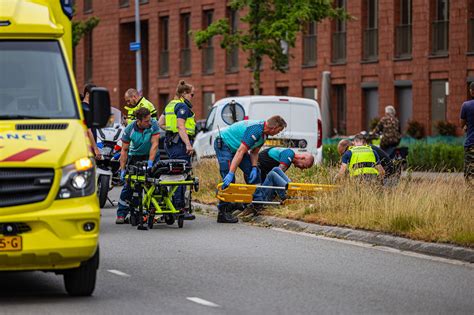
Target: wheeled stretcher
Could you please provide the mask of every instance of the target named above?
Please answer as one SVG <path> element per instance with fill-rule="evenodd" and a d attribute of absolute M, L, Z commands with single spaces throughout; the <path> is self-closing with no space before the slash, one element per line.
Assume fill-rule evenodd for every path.
<path fill-rule="evenodd" d="M 339 186 L 334 185 L 320 184 L 296 183 L 289 182 L 286 187 L 267 186 L 244 184 L 231 184 L 226 189 L 222 190 L 222 183 L 217 185 L 216 197 L 223 202 L 263 204 L 278 205 L 312 200 L 319 193 L 332 191 Z M 258 188 L 262 189 L 285 190 L 286 192 L 287 199 L 278 201 L 261 201 L 253 200 L 253 196 Z"/>
<path fill-rule="evenodd" d="M 172 225 L 177 221 L 178 227 L 182 228 L 184 224 L 184 210 L 191 212 L 191 191 L 193 190 L 197 192 L 199 188 L 199 182 L 198 178 L 192 176 L 192 167 L 184 160 L 163 160 L 154 164 L 151 169 L 147 169 L 147 162 L 139 162 L 134 165 L 128 165 L 126 179 L 133 190 L 133 198 L 131 205 L 130 222 L 132 226 L 138 226 L 138 230 L 152 229 L 154 224 L 160 219 L 163 219 L 166 224 Z M 172 196 L 180 186 L 189 187 L 189 194 L 185 194 L 186 198 L 186 209 L 176 209 L 172 202 Z"/>

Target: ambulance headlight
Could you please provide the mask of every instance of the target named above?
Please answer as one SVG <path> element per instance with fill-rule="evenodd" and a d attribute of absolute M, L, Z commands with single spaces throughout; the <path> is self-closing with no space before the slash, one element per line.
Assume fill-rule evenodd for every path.
<path fill-rule="evenodd" d="M 82 158 L 62 168 L 62 175 L 60 183 L 60 188 L 56 199 L 65 199 L 92 195 L 95 191 L 95 165 L 94 160 L 87 158 Z"/>

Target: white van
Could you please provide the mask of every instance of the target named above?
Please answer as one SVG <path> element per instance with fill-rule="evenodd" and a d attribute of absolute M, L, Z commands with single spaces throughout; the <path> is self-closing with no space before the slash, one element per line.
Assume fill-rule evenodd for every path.
<path fill-rule="evenodd" d="M 194 144 L 197 159 L 215 156 L 214 145 L 214 141 L 219 132 L 236 122 L 243 120 L 265 120 L 274 115 L 279 115 L 283 117 L 288 125 L 283 132 L 275 136 L 268 138 L 264 145 L 266 147 L 271 147 L 275 146 L 292 148 L 295 152 L 309 152 L 314 155 L 316 164 L 322 163 L 322 125 L 320 109 L 318 104 L 315 100 L 303 98 L 282 96 L 243 96 L 241 97 L 232 97 L 221 99 L 214 104 L 207 118 L 205 127 L 201 132 L 197 134 Z"/>

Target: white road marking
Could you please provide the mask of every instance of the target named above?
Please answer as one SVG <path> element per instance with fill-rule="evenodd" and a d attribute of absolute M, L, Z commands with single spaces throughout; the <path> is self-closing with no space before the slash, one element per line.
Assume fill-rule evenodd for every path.
<path fill-rule="evenodd" d="M 106 270 L 109 272 L 116 275 L 124 277 L 129 277 L 131 276 L 127 274 L 118 270 L 113 270 L 114 269 L 110 270 Z"/>
<path fill-rule="evenodd" d="M 193 302 L 206 306 L 213 307 L 220 307 L 220 306 L 212 302 L 196 297 L 187 297 L 186 299 Z"/>
<path fill-rule="evenodd" d="M 388 252 L 396 253 L 407 256 L 439 262 L 451 264 L 455 265 L 459 265 L 467 267 L 474 268 L 474 264 L 468 262 L 446 258 L 434 256 L 427 255 L 419 253 L 401 250 L 389 247 L 378 245 L 376 245 L 355 241 L 335 238 L 303 232 L 290 231 L 285 229 L 279 228 L 271 228 L 271 229 L 282 232 L 293 234 L 297 234 L 311 237 L 325 240 L 348 244 L 360 247 L 373 249 Z"/>

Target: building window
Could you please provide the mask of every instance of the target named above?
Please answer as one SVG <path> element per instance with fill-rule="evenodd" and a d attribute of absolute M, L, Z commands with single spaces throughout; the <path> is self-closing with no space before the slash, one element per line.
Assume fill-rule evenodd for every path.
<path fill-rule="evenodd" d="M 119 0 L 119 5 L 122 9 L 124 7 L 128 7 L 130 6 L 130 2 L 129 1 L 131 0 Z"/>
<path fill-rule="evenodd" d="M 396 58 L 404 58 L 411 57 L 412 49 L 412 0 L 397 0 L 396 3 L 396 12 L 398 13 L 396 16 L 397 25 L 396 28 Z"/>
<path fill-rule="evenodd" d="M 203 92 L 203 108 L 202 117 L 207 117 L 212 108 L 213 105 L 215 101 L 215 96 L 214 92 Z"/>
<path fill-rule="evenodd" d="M 142 4 L 148 4 L 149 2 L 149 0 L 139 0 L 139 3 Z"/>
<path fill-rule="evenodd" d="M 435 127 L 435 123 L 439 121 L 446 121 L 447 103 L 446 105 L 447 88 L 448 80 L 431 80 L 431 118 L 432 134 L 437 136 L 438 131 Z"/>
<path fill-rule="evenodd" d="M 180 65 L 180 75 L 187 75 L 191 74 L 191 41 L 189 32 L 190 30 L 190 23 L 191 17 L 189 13 L 181 14 L 180 25 L 181 26 L 180 31 L 181 36 Z"/>
<path fill-rule="evenodd" d="M 91 31 L 84 36 L 84 59 L 85 57 L 84 63 L 85 67 L 84 72 L 84 79 L 86 83 L 91 82 L 92 82 L 93 74 L 93 40 L 92 31 Z"/>
<path fill-rule="evenodd" d="M 287 87 L 277 87 L 276 90 L 276 95 L 281 96 L 288 96 L 289 90 L 289 88 Z"/>
<path fill-rule="evenodd" d="M 212 74 L 214 71 L 214 52 L 213 41 L 211 37 L 206 43 L 202 49 L 202 68 L 204 74 Z M 212 23 L 213 19 L 213 10 L 204 10 L 203 13 L 203 19 L 202 23 L 203 25 L 203 29 L 208 27 Z"/>
<path fill-rule="evenodd" d="M 339 20 L 333 20 L 332 49 L 332 63 L 345 63 L 346 59 L 346 22 Z M 338 8 L 346 9 L 346 0 L 336 0 L 334 5 Z"/>
<path fill-rule="evenodd" d="M 412 87 L 411 86 L 407 87 L 396 87 L 397 106 L 399 115 L 400 126 L 402 131 L 406 130 L 408 123 L 408 121 L 412 120 L 413 116 L 413 106 L 412 91 Z"/>
<path fill-rule="evenodd" d="M 306 98 L 316 100 L 317 98 L 317 88 L 315 87 L 303 87 L 303 97 Z"/>
<path fill-rule="evenodd" d="M 432 55 L 448 55 L 449 29 L 449 0 L 432 0 L 433 7 L 432 10 L 433 17 L 432 28 Z"/>
<path fill-rule="evenodd" d="M 160 17 L 159 26 L 160 27 L 159 34 L 159 76 L 165 76 L 169 74 L 169 17 Z"/>
<path fill-rule="evenodd" d="M 227 90 L 226 92 L 226 96 L 229 97 L 234 97 L 239 96 L 239 91 L 237 90 Z"/>
<path fill-rule="evenodd" d="M 378 89 L 376 88 L 367 88 L 363 90 L 364 92 L 365 114 L 365 126 L 366 130 L 371 130 L 371 124 L 373 123 L 374 119 L 378 119 L 379 117 L 379 96 Z"/>
<path fill-rule="evenodd" d="M 346 85 L 333 85 L 333 91 L 335 99 L 335 110 L 336 108 L 335 115 L 336 113 L 335 121 L 335 125 L 337 133 L 338 134 L 346 135 L 347 131 L 346 118 L 347 113 L 346 92 Z"/>
<path fill-rule="evenodd" d="M 84 0 L 83 7 L 84 14 L 85 13 L 91 13 L 92 11 L 93 6 L 92 5 L 92 0 Z"/>
<path fill-rule="evenodd" d="M 226 71 L 230 73 L 238 72 L 239 70 L 239 51 L 238 46 L 235 46 L 230 48 L 227 52 L 226 61 Z M 231 33 L 233 33 L 237 32 L 239 19 L 238 10 L 233 10 L 229 8 L 227 13 L 230 25 L 230 29 Z"/>
<path fill-rule="evenodd" d="M 365 6 L 364 11 L 366 15 L 364 20 L 363 45 L 363 59 L 366 61 L 374 61 L 378 59 L 378 0 L 365 0 L 364 2 Z"/>
<path fill-rule="evenodd" d="M 303 66 L 315 66 L 317 61 L 317 22 L 313 21 L 307 24 L 305 31 L 303 35 Z"/>
<path fill-rule="evenodd" d="M 159 95 L 158 112 L 160 114 L 162 114 L 163 113 L 166 106 L 170 100 L 169 95 L 168 93 L 160 93 Z"/>

